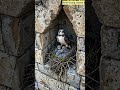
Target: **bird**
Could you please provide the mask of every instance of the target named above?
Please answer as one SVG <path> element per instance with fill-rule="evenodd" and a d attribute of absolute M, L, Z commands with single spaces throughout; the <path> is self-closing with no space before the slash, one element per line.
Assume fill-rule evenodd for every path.
<path fill-rule="evenodd" d="M 62 47 L 63 45 L 66 46 L 68 48 L 70 48 L 70 44 L 69 46 L 70 41 L 66 36 L 64 32 L 64 29 L 59 29 L 58 31 L 58 35 L 56 36 L 57 40 L 57 43 L 58 41 L 61 45 Z"/>

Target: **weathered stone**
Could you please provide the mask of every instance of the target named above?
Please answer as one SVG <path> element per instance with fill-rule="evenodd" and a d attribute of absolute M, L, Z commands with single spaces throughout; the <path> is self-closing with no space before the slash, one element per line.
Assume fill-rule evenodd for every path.
<path fill-rule="evenodd" d="M 120 66 L 120 62 L 119 61 L 120 59 L 118 60 L 113 59 L 108 57 L 108 59 L 106 56 L 102 56 L 101 58 L 100 67 L 100 72 L 101 80 L 100 78 L 101 84 L 101 90 L 119 90 L 120 88 L 120 84 L 119 86 L 120 80 L 120 76 L 119 78 L 120 72 L 120 68 L 119 70 Z"/>
<path fill-rule="evenodd" d="M 67 84 L 54 79 L 38 71 L 35 71 L 36 78 L 37 82 L 40 82 L 44 84 L 44 85 L 49 87 L 50 89 L 55 90 L 69 90 L 68 87 L 69 89 L 69 85 Z"/>
<path fill-rule="evenodd" d="M 78 74 L 77 76 L 76 70 L 74 68 L 70 67 L 67 71 L 67 75 L 66 76 L 62 76 L 61 79 L 62 82 L 65 82 L 76 88 L 79 88 L 80 78 Z M 35 67 L 36 65 L 36 70 L 37 70 L 43 73 L 48 76 L 57 80 L 59 80 L 58 75 L 50 69 L 50 66 L 48 64 L 42 65 L 38 63 L 36 63 Z"/>
<path fill-rule="evenodd" d="M 67 83 L 68 83 L 75 88 L 79 88 L 79 84 L 81 79 L 81 77 L 77 74 L 76 69 L 75 69 L 71 66 L 67 71 Z"/>
<path fill-rule="evenodd" d="M 3 85 L 10 87 L 12 87 L 14 77 L 13 77 L 15 73 L 14 69 L 15 69 L 16 62 L 16 58 L 12 56 L 10 56 L 4 53 L 0 52 L 0 84 Z"/>
<path fill-rule="evenodd" d="M 9 90 L 11 89 L 3 85 L 0 85 L 0 90 Z"/>
<path fill-rule="evenodd" d="M 84 6 L 75 6 L 77 7 L 73 6 L 65 6 L 63 7 L 65 12 L 72 24 L 77 36 L 81 37 L 85 37 L 85 10 Z"/>
<path fill-rule="evenodd" d="M 6 90 L 6 87 L 1 85 L 0 86 L 0 90 Z"/>
<path fill-rule="evenodd" d="M 81 77 L 80 88 L 80 90 L 85 90 L 85 77 Z"/>
<path fill-rule="evenodd" d="M 25 68 L 28 64 L 29 66 L 29 64 L 32 60 L 31 61 L 30 51 L 27 51 L 26 53 L 19 58 L 18 58 L 16 62 L 17 62 L 16 67 L 15 71 L 16 69 L 16 75 L 17 73 L 16 78 L 16 80 L 17 82 L 17 78 L 19 78 L 20 83 L 21 81 L 20 86 L 23 86 L 23 84 L 25 73 L 25 69 L 27 68 Z M 17 77 L 18 75 L 19 77 Z"/>
<path fill-rule="evenodd" d="M 59 0 L 54 0 L 50 1 L 52 0 L 46 0 L 48 1 L 43 1 L 43 5 L 41 4 L 39 4 L 35 5 L 35 29 L 36 27 L 35 31 L 38 32 L 43 33 L 46 29 L 56 17 L 58 14 L 61 8 L 60 9 L 61 3 L 61 1 Z"/>
<path fill-rule="evenodd" d="M 85 76 L 85 52 L 80 51 L 82 52 L 78 51 L 77 51 L 77 58 L 76 56 L 77 62 L 77 73 L 81 75 Z"/>
<path fill-rule="evenodd" d="M 106 56 L 110 58 L 115 58 L 113 59 L 119 60 L 120 58 L 120 50 L 115 50 L 113 51 L 104 53 L 103 56 Z"/>
<path fill-rule="evenodd" d="M 34 0 L 0 0 L 0 14 L 3 14 L 17 17 L 30 11 L 32 10 L 30 9 L 34 10 Z"/>
<path fill-rule="evenodd" d="M 40 43 L 38 44 L 41 50 L 45 49 L 50 43 L 51 39 L 50 41 L 50 32 L 49 31 L 43 34 L 40 34 L 38 39 L 36 40 L 40 40 Z"/>
<path fill-rule="evenodd" d="M 35 39 L 35 50 L 38 50 L 42 48 L 40 38 L 40 33 L 37 33 L 36 31 L 35 36 L 36 34 Z"/>
<path fill-rule="evenodd" d="M 0 50 L 3 51 L 4 51 L 3 38 L 1 30 L 1 24 L 0 27 Z"/>
<path fill-rule="evenodd" d="M 75 87 L 71 86 L 70 85 L 69 90 L 77 90 Z"/>
<path fill-rule="evenodd" d="M 85 52 L 85 38 L 81 37 L 83 38 L 77 37 L 77 49 L 78 51 L 82 51 Z"/>
<path fill-rule="evenodd" d="M 106 0 L 92 0 L 93 2 L 93 6 L 98 17 L 101 23 L 107 26 L 115 27 L 120 28 L 120 22 L 119 24 L 120 18 L 120 0 L 108 0 L 110 1 Z"/>
<path fill-rule="evenodd" d="M 41 83 L 36 83 L 35 87 L 36 85 L 35 90 L 49 90 L 51 89 L 47 87 L 44 83 L 40 82 Z"/>
<path fill-rule="evenodd" d="M 119 42 L 120 38 L 120 29 L 111 28 L 106 26 L 102 26 L 101 31 L 101 41 L 102 53 L 105 53 L 109 51 L 110 52 L 115 50 L 119 50 L 120 48 L 120 40 Z"/>
<path fill-rule="evenodd" d="M 26 16 L 19 18 L 15 18 L 3 15 L 1 16 L 2 22 L 2 36 L 4 44 L 5 49 L 4 52 L 17 56 L 19 56 L 25 52 L 27 48 L 28 49 L 34 42 L 34 14 L 29 15 L 31 16 Z"/>
<path fill-rule="evenodd" d="M 45 57 L 48 50 L 47 48 L 43 50 L 36 50 L 35 53 L 35 62 L 37 62 L 41 64 L 45 64 L 46 60 L 45 62 Z"/>

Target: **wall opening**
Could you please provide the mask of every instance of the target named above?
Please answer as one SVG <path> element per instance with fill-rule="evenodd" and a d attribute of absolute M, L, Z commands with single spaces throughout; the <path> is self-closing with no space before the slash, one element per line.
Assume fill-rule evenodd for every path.
<path fill-rule="evenodd" d="M 57 79 L 57 80 L 79 89 L 80 87 L 80 77 L 77 73 L 76 71 L 77 67 L 76 63 L 77 59 L 76 57 L 77 45 L 77 36 L 74 29 L 72 24 L 65 13 L 63 9 L 64 8 L 62 8 L 57 17 L 53 20 L 49 26 L 45 31 L 46 32 L 41 33 L 40 35 L 40 39 L 41 37 L 43 41 L 41 41 L 43 45 L 42 47 L 43 49 L 41 50 L 40 48 L 40 53 L 39 56 L 41 57 L 37 59 L 41 60 L 40 62 L 43 60 L 43 61 L 42 65 L 41 63 L 37 63 L 39 68 L 39 71 L 43 73 L 48 76 L 53 77 L 51 78 Z M 64 29 L 65 37 L 67 37 L 69 39 L 70 43 L 68 44 L 71 46 L 66 48 L 63 44 L 63 46 L 58 42 L 56 36 L 58 36 L 58 32 L 60 29 Z M 58 46 L 65 47 L 63 50 L 65 50 L 65 52 L 60 53 L 61 57 L 56 56 L 56 54 L 54 53 Z M 38 33 L 35 34 L 37 34 L 39 35 Z M 63 57 L 65 58 L 60 58 Z M 37 54 L 37 51 L 36 52 Z"/>

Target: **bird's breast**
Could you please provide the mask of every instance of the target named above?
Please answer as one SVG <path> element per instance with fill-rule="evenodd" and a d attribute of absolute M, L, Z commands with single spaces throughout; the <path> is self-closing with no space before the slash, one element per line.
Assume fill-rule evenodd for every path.
<path fill-rule="evenodd" d="M 58 38 L 60 43 L 65 44 L 66 44 L 66 43 L 63 36 L 59 36 Z"/>

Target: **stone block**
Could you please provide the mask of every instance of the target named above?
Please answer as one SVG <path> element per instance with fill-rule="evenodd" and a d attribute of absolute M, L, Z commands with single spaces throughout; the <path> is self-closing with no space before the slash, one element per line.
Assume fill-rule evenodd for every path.
<path fill-rule="evenodd" d="M 7 87 L 5 86 L 0 85 L 0 90 L 7 90 Z M 8 88 L 8 90 L 9 90 L 9 89 Z"/>
<path fill-rule="evenodd" d="M 114 51 L 115 50 L 119 50 L 120 48 L 120 39 L 119 41 L 120 37 L 120 29 L 117 29 L 105 26 L 102 26 L 101 31 L 101 41 L 102 53 Z"/>
<path fill-rule="evenodd" d="M 3 38 L 1 30 L 1 24 L 0 26 L 0 50 L 3 51 L 4 51 L 3 40 Z"/>
<path fill-rule="evenodd" d="M 70 85 L 69 90 L 78 90 L 78 89 L 72 86 L 71 87 Z"/>
<path fill-rule="evenodd" d="M 48 1 L 43 1 L 43 5 L 39 4 L 35 5 L 35 29 L 36 27 L 35 31 L 38 32 L 42 33 L 45 32 L 48 27 L 49 25 L 50 27 L 51 22 L 56 18 L 58 14 L 61 9 L 61 1 L 59 0 L 54 0 L 50 1 L 52 0 L 46 0 Z"/>
<path fill-rule="evenodd" d="M 73 30 L 74 29 L 77 36 L 80 37 L 85 37 L 85 11 L 84 6 L 82 7 L 81 5 L 79 9 L 79 6 L 76 6 L 76 8 L 72 6 L 65 6 L 63 7 L 65 12 L 67 16 L 71 22 L 73 26 Z M 82 9 L 83 9 L 83 10 L 82 11 Z"/>
<path fill-rule="evenodd" d="M 77 51 L 77 58 L 76 56 L 77 62 L 77 73 L 81 75 L 85 76 L 85 52 L 80 51 L 82 52 L 78 51 Z"/>
<path fill-rule="evenodd" d="M 40 38 L 40 33 L 37 33 L 36 31 L 35 38 L 35 50 L 40 50 L 42 48 Z"/>
<path fill-rule="evenodd" d="M 0 6 L 1 10 L 0 8 L 0 14 L 4 14 L 5 16 L 5 14 L 11 16 L 17 17 L 21 16 L 21 15 L 26 13 L 32 10 L 34 10 L 34 0 L 8 0 L 10 1 L 6 0 L 1 0 L 0 2 Z"/>
<path fill-rule="evenodd" d="M 15 68 L 16 72 L 15 70 L 16 74 L 15 79 L 16 77 L 15 81 L 17 82 L 17 78 L 19 78 L 20 83 L 21 81 L 20 86 L 24 85 L 23 84 L 25 74 L 25 70 L 26 68 L 25 67 L 31 63 L 29 62 L 33 61 L 31 60 L 30 51 L 27 51 L 26 53 L 19 58 L 18 57 L 16 62 L 17 62 L 16 66 L 16 70 Z M 20 77 L 17 77 L 18 76 Z"/>
<path fill-rule="evenodd" d="M 36 50 L 35 53 L 35 62 L 37 62 L 41 64 L 45 64 L 46 60 L 45 59 L 46 54 L 48 50 L 47 48 L 43 50 Z"/>
<path fill-rule="evenodd" d="M 36 83 L 35 88 L 35 90 L 49 90 L 51 89 L 47 87 L 44 83 L 40 82 L 41 83 Z"/>
<path fill-rule="evenodd" d="M 40 36 L 36 38 L 37 40 L 35 41 L 38 41 L 38 44 L 41 44 L 39 46 L 41 50 L 46 49 L 44 48 L 48 48 L 47 47 L 50 43 L 51 39 L 50 41 L 50 32 L 48 30 L 47 32 L 39 35 Z M 40 40 L 41 41 L 39 41 L 39 40 Z M 36 43 L 37 43 L 37 42 L 36 42 Z"/>
<path fill-rule="evenodd" d="M 110 1 L 106 0 L 92 0 L 93 6 L 98 17 L 101 23 L 107 26 L 113 27 L 120 28 L 120 22 L 119 24 L 120 18 L 119 19 L 120 11 L 119 13 L 120 10 L 120 5 L 119 7 L 120 3 L 120 0 L 115 0 L 117 1 L 113 0 L 108 0 Z"/>
<path fill-rule="evenodd" d="M 2 32 L 1 30 L 2 34 L 2 38 L 4 43 L 5 48 L 4 52 L 17 56 L 19 56 L 23 54 L 26 50 L 26 49 L 30 48 L 33 43 L 34 45 L 34 31 L 35 33 L 34 28 L 34 14 L 29 15 L 18 18 L 14 18 L 9 16 L 3 15 L 1 15 L 2 29 L 1 27 Z"/>
<path fill-rule="evenodd" d="M 68 87 L 69 89 L 69 85 L 67 84 L 52 78 L 38 71 L 35 71 L 36 78 L 37 82 L 40 82 L 49 87 L 50 89 L 55 90 L 69 90 Z"/>
<path fill-rule="evenodd" d="M 61 81 L 64 82 L 65 82 L 76 88 L 79 88 L 80 78 L 81 77 L 77 74 L 75 69 L 71 67 L 67 70 L 67 74 L 65 77 L 64 74 L 61 78 Z M 48 76 L 57 80 L 59 80 L 58 75 L 51 70 L 49 65 L 48 64 L 42 65 L 38 63 L 36 63 L 36 70 L 37 70 L 43 73 Z"/>
<path fill-rule="evenodd" d="M 78 51 L 82 51 L 85 52 L 85 38 L 84 37 L 80 38 L 82 37 L 77 37 L 77 49 Z"/>
<path fill-rule="evenodd" d="M 79 84 L 81 80 L 81 77 L 77 74 L 76 69 L 77 68 L 70 67 L 67 71 L 67 83 L 68 83 L 75 88 L 79 88 Z M 75 67 L 75 66 L 74 65 L 74 67 Z"/>
<path fill-rule="evenodd" d="M 47 33 L 38 33 L 36 32 L 35 45 L 35 49 L 38 50 L 42 50 L 48 47 L 53 41 L 51 40 L 51 35 L 50 31 L 45 32 Z M 53 35 L 52 38 L 54 36 L 56 35 Z M 51 32 L 54 33 L 54 32 L 55 31 Z M 56 37 L 54 37 L 54 38 L 55 38 Z"/>
<path fill-rule="evenodd" d="M 85 90 L 85 77 L 81 77 L 80 88 L 80 90 Z"/>
<path fill-rule="evenodd" d="M 120 68 L 119 70 L 120 66 L 120 62 L 119 61 L 120 59 L 118 60 L 111 58 L 110 58 L 106 56 L 102 56 L 101 58 L 100 67 L 100 75 L 101 81 L 100 79 L 101 85 L 101 90 L 119 90 L 120 88 L 120 83 L 119 85 L 120 81 L 120 76 L 119 78 L 120 72 Z"/>
<path fill-rule="evenodd" d="M 16 63 L 16 58 L 12 56 L 8 55 L 4 53 L 0 52 L 0 84 L 3 85 L 4 85 L 8 87 L 12 87 L 12 86 L 14 83 L 13 82 L 15 71 L 14 71 Z"/>

